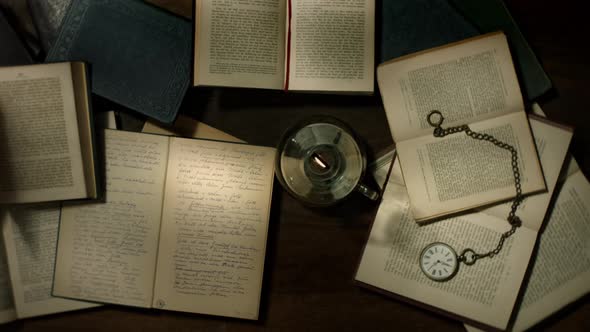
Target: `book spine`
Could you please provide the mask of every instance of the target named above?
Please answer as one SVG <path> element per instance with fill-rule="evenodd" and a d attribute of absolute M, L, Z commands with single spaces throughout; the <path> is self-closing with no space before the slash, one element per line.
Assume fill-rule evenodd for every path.
<path fill-rule="evenodd" d="M 288 23 L 287 38 L 287 42 L 286 53 L 287 51 L 286 64 L 285 81 L 284 90 L 285 92 L 289 90 L 290 65 L 291 51 L 291 33 L 292 11 L 292 0 L 288 0 L 287 2 L 288 8 L 288 18 L 287 16 Z"/>

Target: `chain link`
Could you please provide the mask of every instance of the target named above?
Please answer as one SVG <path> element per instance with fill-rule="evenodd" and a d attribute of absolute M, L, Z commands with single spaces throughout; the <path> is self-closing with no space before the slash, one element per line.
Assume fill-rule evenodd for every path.
<path fill-rule="evenodd" d="M 521 226 L 522 222 L 515 212 L 523 199 L 522 193 L 520 172 L 518 166 L 518 154 L 516 149 L 511 145 L 497 139 L 491 135 L 483 133 L 478 133 L 472 130 L 466 125 L 444 128 L 441 127 L 444 117 L 440 111 L 434 110 L 430 112 L 427 118 L 428 123 L 435 128 L 433 134 L 436 137 L 444 137 L 448 135 L 464 131 L 466 135 L 477 140 L 487 141 L 503 149 L 508 150 L 511 154 L 511 163 L 514 179 L 516 194 L 512 202 L 511 208 L 507 218 L 508 223 L 512 226 L 510 229 L 501 235 L 496 248 L 486 253 L 478 254 L 472 248 L 467 248 L 459 255 L 458 260 L 468 265 L 473 265 L 478 259 L 487 257 L 491 258 L 498 254 L 502 250 L 505 240 L 514 234 L 517 228 Z"/>

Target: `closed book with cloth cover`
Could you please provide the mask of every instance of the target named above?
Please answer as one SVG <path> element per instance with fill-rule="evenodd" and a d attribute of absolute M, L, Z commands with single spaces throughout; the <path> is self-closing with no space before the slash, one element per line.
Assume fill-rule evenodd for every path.
<path fill-rule="evenodd" d="M 83 60 L 91 64 L 92 76 L 92 91 L 98 95 L 160 121 L 170 123 L 175 119 L 189 84 L 191 49 L 191 24 L 187 21 L 141 1 L 133 0 L 82 0 L 72 2 L 64 19 L 58 38 L 48 54 L 46 61 L 51 62 L 73 59 Z"/>
<path fill-rule="evenodd" d="M 379 63 L 408 54 L 472 37 L 480 34 L 475 26 L 454 9 L 447 0 L 400 0 L 392 1 L 384 0 L 380 2 L 381 22 L 381 29 Z"/>

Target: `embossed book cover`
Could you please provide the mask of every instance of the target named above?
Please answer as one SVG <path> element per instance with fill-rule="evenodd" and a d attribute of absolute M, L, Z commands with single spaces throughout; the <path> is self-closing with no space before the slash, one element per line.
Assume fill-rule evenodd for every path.
<path fill-rule="evenodd" d="M 62 61 L 71 59 L 82 60 L 91 64 L 92 76 L 92 91 L 98 95 L 160 121 L 170 123 L 175 119 L 189 83 L 191 56 L 191 23 L 141 1 L 133 0 L 81 0 L 73 1 L 63 22 L 58 38 L 48 54 L 46 62 Z"/>

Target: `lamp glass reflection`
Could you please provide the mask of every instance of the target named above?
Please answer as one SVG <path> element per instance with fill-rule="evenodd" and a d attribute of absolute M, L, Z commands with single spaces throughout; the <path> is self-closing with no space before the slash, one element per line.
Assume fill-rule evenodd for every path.
<path fill-rule="evenodd" d="M 320 123 L 308 124 L 296 130 L 288 137 L 284 138 L 283 144 L 280 148 L 279 172 L 281 173 L 283 185 L 294 195 L 306 202 L 317 205 L 330 205 L 342 199 L 354 190 L 364 170 L 365 161 L 361 151 L 356 141 L 352 135 L 341 127 L 331 123 Z"/>

